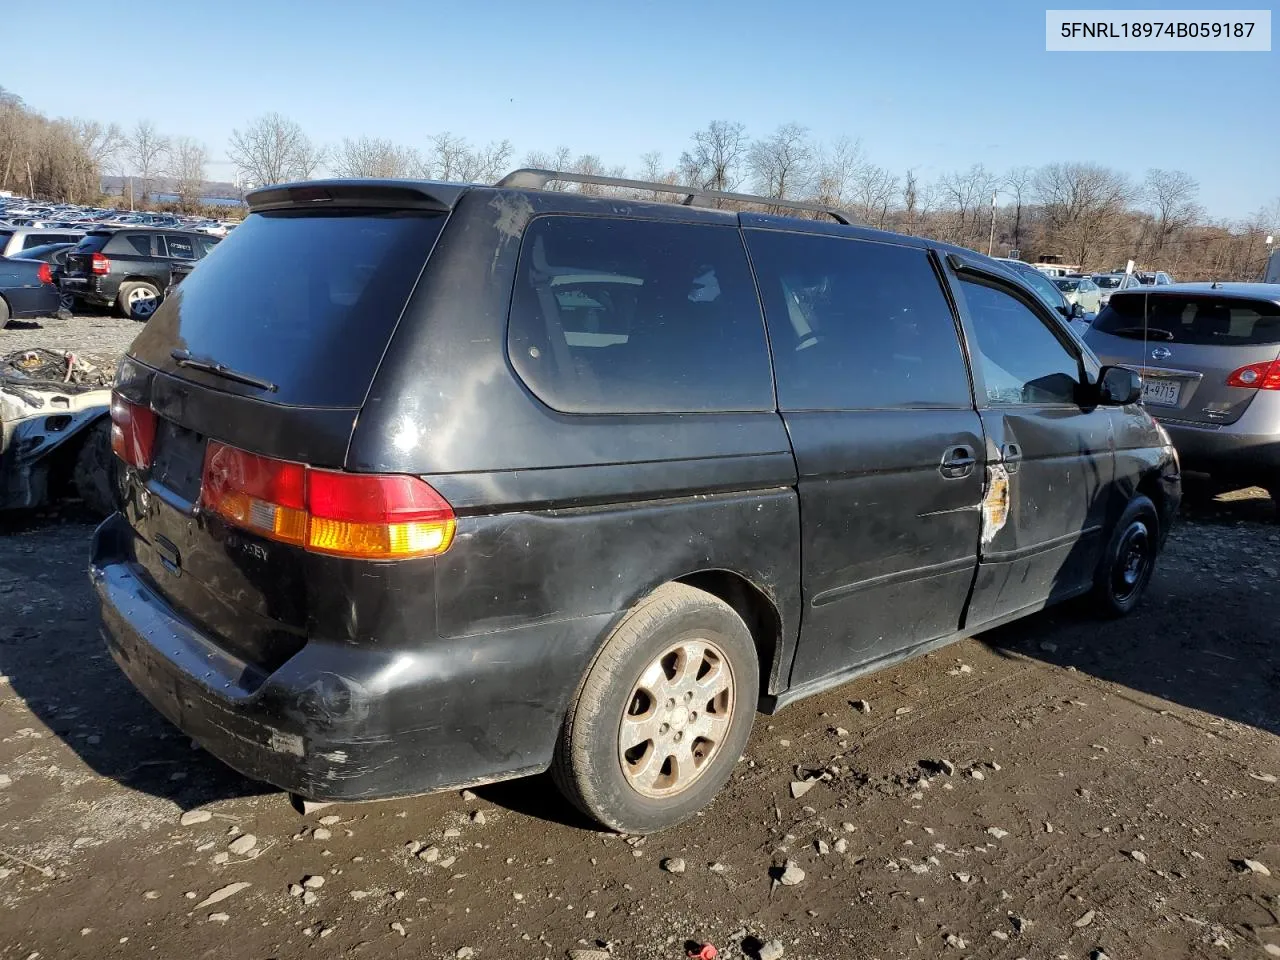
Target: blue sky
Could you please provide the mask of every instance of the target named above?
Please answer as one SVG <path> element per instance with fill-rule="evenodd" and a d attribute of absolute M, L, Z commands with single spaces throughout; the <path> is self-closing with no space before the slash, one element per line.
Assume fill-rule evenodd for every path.
<path fill-rule="evenodd" d="M 232 128 L 272 109 L 293 117 L 321 143 L 363 133 L 423 147 L 431 134 L 447 130 L 476 142 L 509 137 L 522 155 L 562 144 L 634 168 L 642 152 L 659 149 L 672 164 L 693 131 L 713 119 L 741 120 L 755 136 L 794 120 L 825 141 L 843 135 L 860 139 L 870 159 L 899 173 L 914 167 L 923 180 L 979 161 L 994 170 L 1066 159 L 1104 163 L 1138 176 L 1152 166 L 1186 170 L 1201 182 L 1201 201 L 1214 216 L 1242 217 L 1280 196 L 1280 53 L 1049 53 L 1044 50 L 1045 4 L 1018 2 L 865 3 L 852 0 L 609 3 L 601 2 L 431 4 L 397 0 L 191 3 L 132 0 L 98 17 L 64 12 L 51 20 L 47 4 L 11 4 L 4 14 L 6 45 L 0 83 L 49 116 L 93 116 L 127 125 L 147 116 L 167 133 L 201 138 L 212 151 L 211 176 L 231 179 L 225 144 Z M 63 51 L 74 54 L 75 66 L 57 68 Z"/>

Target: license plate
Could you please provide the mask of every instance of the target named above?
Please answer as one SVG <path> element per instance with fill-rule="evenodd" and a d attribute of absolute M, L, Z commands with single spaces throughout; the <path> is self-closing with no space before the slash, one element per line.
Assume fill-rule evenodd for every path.
<path fill-rule="evenodd" d="M 1180 385 L 1177 381 L 1165 379 L 1144 379 L 1142 393 L 1144 403 L 1168 406 L 1178 406 L 1180 391 Z"/>

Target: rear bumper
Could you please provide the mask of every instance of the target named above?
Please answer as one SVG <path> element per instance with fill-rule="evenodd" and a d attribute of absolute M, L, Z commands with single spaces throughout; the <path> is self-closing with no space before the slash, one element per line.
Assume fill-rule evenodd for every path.
<path fill-rule="evenodd" d="M 101 305 L 113 305 L 118 294 L 119 284 L 101 276 L 92 277 L 63 277 L 59 282 L 61 293 L 72 295 L 86 302 Z"/>
<path fill-rule="evenodd" d="M 1251 432 L 1243 417 L 1237 424 L 1213 428 L 1195 426 L 1175 421 L 1161 420 L 1178 452 L 1183 468 L 1189 471 L 1208 474 L 1245 483 L 1274 483 L 1280 475 L 1280 434 Z"/>
<path fill-rule="evenodd" d="M 12 319 L 51 317 L 57 313 L 60 301 L 58 287 L 44 284 L 41 288 L 31 288 L 3 291 L 7 294 L 5 300 L 9 307 L 9 312 Z"/>
<path fill-rule="evenodd" d="M 582 662 L 568 651 L 587 650 L 612 617 L 605 615 L 459 639 L 428 639 L 403 646 L 390 637 L 384 649 L 313 640 L 253 690 L 240 683 L 253 672 L 186 622 L 143 577 L 130 555 L 133 532 L 119 513 L 106 520 L 95 533 L 90 571 L 109 651 L 126 676 L 164 716 L 211 753 L 246 776 L 320 802 L 379 799 L 483 783 L 541 771 L 549 765 L 563 712 Z"/>

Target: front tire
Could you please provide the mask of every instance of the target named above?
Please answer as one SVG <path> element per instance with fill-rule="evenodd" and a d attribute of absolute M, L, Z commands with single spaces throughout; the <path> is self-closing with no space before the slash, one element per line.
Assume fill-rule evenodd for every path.
<path fill-rule="evenodd" d="M 1160 541 L 1159 515 L 1150 499 L 1139 494 L 1130 501 L 1114 529 L 1096 573 L 1093 595 L 1094 604 L 1101 615 L 1113 618 L 1126 616 L 1139 604 L 1153 574 Z"/>
<path fill-rule="evenodd" d="M 570 802 L 603 825 L 629 834 L 644 834 L 667 828 L 692 816 L 709 803 L 727 781 L 748 740 L 759 687 L 758 663 L 752 636 L 741 618 L 728 604 L 700 590 L 674 582 L 661 587 L 626 614 L 593 659 L 567 711 L 552 768 L 554 780 Z"/>

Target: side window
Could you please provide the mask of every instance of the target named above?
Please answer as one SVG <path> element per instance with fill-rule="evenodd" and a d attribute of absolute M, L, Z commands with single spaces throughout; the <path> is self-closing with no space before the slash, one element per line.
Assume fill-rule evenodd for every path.
<path fill-rule="evenodd" d="M 198 247 L 197 251 L 198 255 L 202 258 L 212 252 L 218 242 L 218 238 L 206 236 L 201 236 L 196 238 Z"/>
<path fill-rule="evenodd" d="M 513 367 L 532 391 L 552 408 L 569 413 L 639 413 L 773 410 L 773 390 L 764 325 L 740 234 L 735 227 L 608 218 L 553 215 L 533 219 L 524 236 L 509 322 L 508 351 Z"/>
<path fill-rule="evenodd" d="M 170 235 L 165 238 L 167 243 L 169 258 L 188 260 L 198 259 L 193 244 L 189 237 L 177 235 Z"/>
<path fill-rule="evenodd" d="M 53 242 L 45 235 L 29 234 L 24 237 L 22 247 L 23 250 L 30 249 L 44 244 L 48 242 Z"/>
<path fill-rule="evenodd" d="M 845 238 L 750 230 L 747 239 L 765 307 L 772 348 L 780 408 L 791 410 L 839 410 L 918 407 L 969 407 L 972 402 L 967 371 L 951 310 L 924 249 Z"/>
<path fill-rule="evenodd" d="M 1032 310 L 1012 295 L 983 283 L 965 280 L 961 285 L 976 343 L 971 345 L 984 379 L 987 404 L 995 405 L 1075 403 L 1075 389 L 1080 381 L 1080 362 Z"/>
<path fill-rule="evenodd" d="M 152 243 L 153 237 L 148 234 L 129 234 L 126 239 L 133 252 L 143 256 L 152 256 Z"/>

